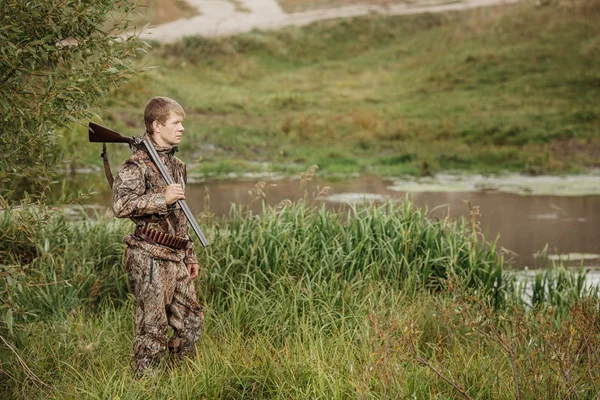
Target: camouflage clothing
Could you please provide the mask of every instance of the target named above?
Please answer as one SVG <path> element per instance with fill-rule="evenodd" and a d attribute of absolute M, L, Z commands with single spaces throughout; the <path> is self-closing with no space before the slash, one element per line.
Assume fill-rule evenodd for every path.
<path fill-rule="evenodd" d="M 204 318 L 202 309 L 196 298 L 195 290 L 186 264 L 197 263 L 191 239 L 186 249 L 179 250 L 156 244 L 151 244 L 134 235 L 127 235 L 124 240 L 127 245 L 124 257 L 126 269 L 129 275 L 131 289 L 136 299 L 135 332 L 136 336 L 133 348 L 135 372 L 141 373 L 161 359 L 168 346 L 172 356 L 179 357 L 192 351 L 202 331 Z M 139 226 L 145 226 L 158 231 L 188 239 L 186 215 L 174 204 L 167 206 L 164 193 L 167 186 L 158 170 L 144 149 L 137 149 L 120 169 L 113 186 L 114 212 L 118 218 L 130 218 Z M 178 147 L 162 147 L 154 145 L 173 180 L 185 189 L 186 179 L 185 163 L 173 156 Z M 167 339 L 168 325 L 174 329 L 174 336 Z"/>

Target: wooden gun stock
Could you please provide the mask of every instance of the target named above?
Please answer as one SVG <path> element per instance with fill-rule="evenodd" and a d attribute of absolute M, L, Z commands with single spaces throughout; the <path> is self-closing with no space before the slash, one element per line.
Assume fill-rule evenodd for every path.
<path fill-rule="evenodd" d="M 123 143 L 134 144 L 134 138 L 128 138 L 123 136 L 116 132 L 98 124 L 90 122 L 88 126 L 89 136 L 89 142 L 115 143 Z"/>

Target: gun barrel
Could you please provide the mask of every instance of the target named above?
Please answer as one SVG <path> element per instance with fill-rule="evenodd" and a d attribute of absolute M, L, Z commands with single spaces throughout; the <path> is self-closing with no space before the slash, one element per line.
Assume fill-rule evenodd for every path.
<path fill-rule="evenodd" d="M 100 142 L 136 144 L 138 139 L 124 137 L 120 134 L 114 131 L 95 123 L 90 122 L 88 126 L 89 130 L 89 142 Z M 147 138 L 140 141 L 147 150 L 150 157 L 159 170 L 167 185 L 173 184 L 173 180 L 169 175 L 156 150 Z M 180 199 L 177 202 L 193 230 L 198 237 L 203 247 L 209 246 L 209 242 L 202 232 L 186 202 Z M 112 174 L 107 173 L 107 177 L 112 188 Z M 107 159 L 105 159 L 105 171 L 110 169 L 107 165 Z M 157 238 L 151 236 L 152 241 Z"/>
<path fill-rule="evenodd" d="M 200 241 L 203 247 L 209 246 L 209 243 L 195 220 L 191 211 L 185 200 L 179 199 L 177 202 L 187 219 L 190 225 Z M 174 183 L 173 180 L 168 173 L 157 152 L 153 145 L 149 141 L 148 139 L 144 139 L 143 143 L 147 150 L 151 158 L 154 162 L 166 183 L 169 185 Z"/>
<path fill-rule="evenodd" d="M 125 137 L 116 132 L 98 124 L 90 122 L 88 126 L 89 136 L 89 142 L 120 143 L 126 143 L 130 144 L 135 140 L 132 138 Z"/>

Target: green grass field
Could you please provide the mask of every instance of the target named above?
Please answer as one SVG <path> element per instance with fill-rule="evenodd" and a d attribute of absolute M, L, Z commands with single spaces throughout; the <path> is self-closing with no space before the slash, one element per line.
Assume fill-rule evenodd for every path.
<path fill-rule="evenodd" d="M 585 275 L 557 265 L 524 283 L 504 267 L 504 252 L 481 233 L 475 211 L 468 220 L 438 220 L 407 202 L 355 206 L 338 213 L 303 202 L 269 209 L 257 215 L 238 207 L 225 218 L 215 218 L 208 210 L 198 217 L 212 245 L 197 251 L 203 274 L 195 283 L 205 308 L 206 326 L 194 357 L 180 365 L 163 364 L 156 375 L 135 380 L 129 368 L 134 303 L 122 264 L 123 236 L 132 230 L 131 222 L 103 217 L 73 221 L 60 209 L 41 206 L 26 204 L 0 212 L 0 397 L 8 399 L 328 399 L 437 398 L 493 399 L 594 398 L 600 397 L 600 302 L 597 289 L 585 289 Z M 196 172 L 208 174 L 266 169 L 295 172 L 317 163 L 325 173 L 427 174 L 443 169 L 559 173 L 597 166 L 599 143 L 599 0 L 533 6 L 528 4 L 453 14 L 387 18 L 374 16 L 269 32 L 254 32 L 225 39 L 190 38 L 169 46 L 156 45 L 139 63 L 157 66 L 109 97 L 101 112 L 103 123 L 130 136 L 142 132 L 141 109 L 150 95 L 166 95 L 178 99 L 188 111 L 186 141 L 180 153 Z M 99 147 L 88 144 L 84 126 L 64 134 L 61 144 L 74 166 L 99 165 Z M 112 158 L 123 160 L 128 150 L 112 145 Z"/>
<path fill-rule="evenodd" d="M 525 287 L 504 269 L 501 251 L 482 237 L 475 219 L 454 222 L 429 220 L 427 213 L 407 203 L 357 207 L 340 214 L 299 203 L 253 216 L 238 208 L 224 220 L 203 219 L 211 246 L 197 251 L 204 272 L 196 285 L 206 311 L 206 328 L 193 358 L 181 365 L 162 364 L 157 375 L 136 380 L 129 368 L 133 330 L 133 303 L 122 264 L 122 236 L 131 229 L 130 221 L 104 219 L 70 222 L 60 212 L 31 208 L 2 213 L 0 221 L 0 296 L 0 391 L 3 399 L 155 399 L 421 398 L 526 399 L 569 397 L 598 397 L 599 300 L 596 292 L 583 290 L 583 276 L 560 268 L 541 273 Z"/>
<path fill-rule="evenodd" d="M 156 94 L 174 97 L 187 109 L 186 133 L 180 154 L 198 172 L 208 174 L 265 170 L 298 172 L 315 163 L 322 173 L 427 174 L 442 170 L 493 172 L 508 170 L 532 174 L 580 172 L 599 165 L 600 143 L 600 70 L 599 31 L 600 1 L 594 0 L 555 2 L 539 8 L 530 3 L 456 13 L 390 17 L 370 16 L 344 21 L 328 21 L 301 28 L 243 34 L 223 39 L 188 38 L 172 45 L 154 44 L 154 49 L 138 62 L 155 67 L 110 96 L 100 113 L 104 123 L 128 135 L 139 135 L 142 128 L 141 117 L 146 99 Z M 66 133 L 63 145 L 70 159 L 79 166 L 99 162 L 96 148 L 85 143 L 84 129 Z M 114 161 L 121 162 L 127 151 L 121 148 Z"/>

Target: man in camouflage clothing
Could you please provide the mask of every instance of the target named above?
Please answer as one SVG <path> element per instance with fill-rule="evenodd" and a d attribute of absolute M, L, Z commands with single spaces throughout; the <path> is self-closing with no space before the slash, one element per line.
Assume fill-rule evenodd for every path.
<path fill-rule="evenodd" d="M 185 164 L 174 155 L 181 140 L 184 129 L 182 123 L 185 114 L 183 108 L 174 100 L 164 97 L 156 97 L 149 100 L 145 109 L 144 118 L 146 133 L 155 147 L 175 183 L 168 187 L 144 148 L 134 149 L 134 153 L 121 167 L 113 185 L 114 212 L 118 218 L 131 218 L 136 224 L 136 233 L 126 236 L 124 240 L 127 245 L 124 256 L 125 266 L 129 275 L 131 289 L 136 299 L 134 357 L 134 370 L 138 375 L 156 366 L 169 347 L 171 357 L 180 358 L 193 351 L 203 329 L 204 316 L 201 306 L 198 302 L 192 279 L 198 275 L 198 265 L 192 242 L 187 233 L 187 222 L 184 214 L 176 205 L 177 200 L 186 198 L 184 194 L 187 179 Z M 168 339 L 168 326 L 173 327 L 174 335 Z M 157 240 L 168 236 L 158 234 L 169 234 L 170 240 Z"/>

